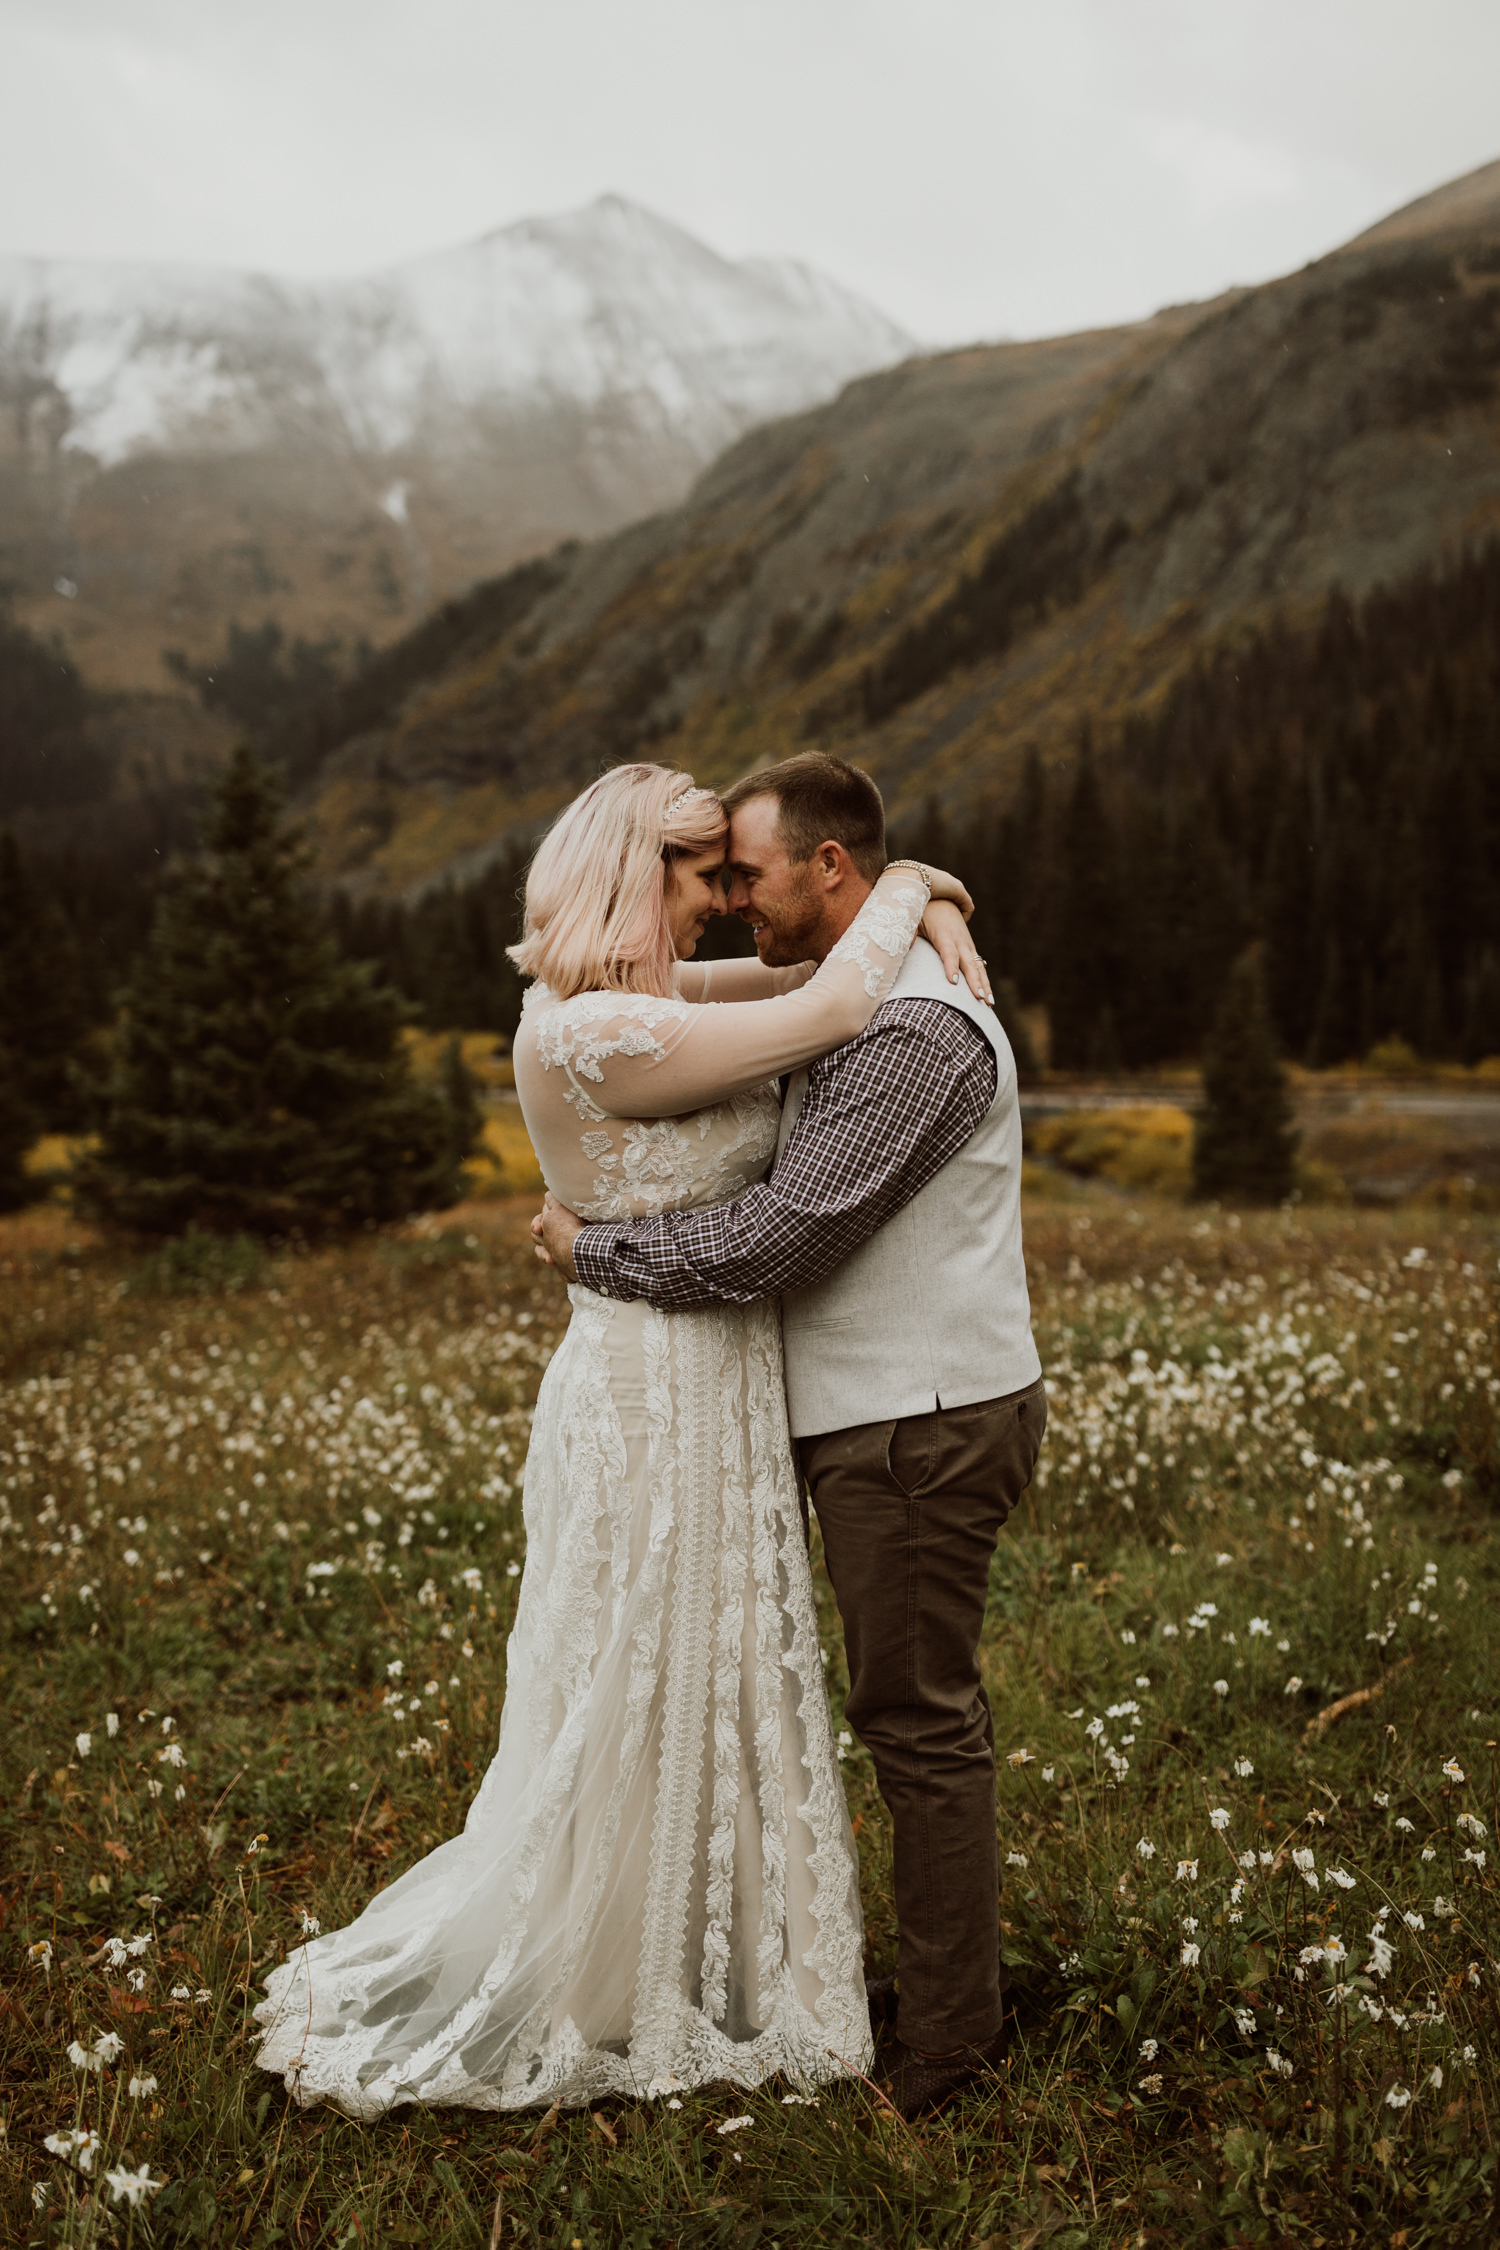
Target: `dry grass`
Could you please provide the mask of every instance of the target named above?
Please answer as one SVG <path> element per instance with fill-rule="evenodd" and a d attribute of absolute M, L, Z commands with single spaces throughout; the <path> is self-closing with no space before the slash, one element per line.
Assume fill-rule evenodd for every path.
<path fill-rule="evenodd" d="M 1037 1321 L 1054 1402 L 1043 1477 L 997 1554 L 984 1655 L 1000 1733 L 1006 1936 L 1019 2038 L 1004 2080 L 911 2134 L 883 2121 L 860 2088 L 788 2108 L 778 2088 L 536 2120 L 403 2110 L 374 2129 L 293 2108 L 252 2067 L 245 2007 L 311 1914 L 332 1927 L 459 1822 L 493 1742 L 522 1546 L 517 1493 L 531 1398 L 566 1311 L 557 1282 L 526 1257 L 528 1201 L 475 1203 L 424 1226 L 294 1258 L 143 1264 L 44 1207 L 0 1226 L 0 1659 L 9 1725 L 0 1748 L 7 1987 L 0 2058 L 0 2235 L 7 2241 L 278 2244 L 897 2245 L 1388 2242 L 1430 2246 L 1493 2240 L 1497 2070 L 1494 1744 L 1500 1733 L 1491 1516 L 1500 1488 L 1494 1227 L 1460 1214 L 1283 1213 L 1243 1221 L 1074 1182 L 1067 1202 L 1028 1206 Z M 865 1758 L 852 1743 L 845 1764 L 874 1962 L 892 1957 L 888 1832 Z M 834 1704 L 844 1692 L 837 1616 L 821 1587 Z M 89 2168 L 45 2144 L 96 2132 Z M 123 2175 L 145 2167 L 153 2184 L 131 2208 Z M 727 2142 L 716 2129 L 731 2111 L 755 2121 Z"/>

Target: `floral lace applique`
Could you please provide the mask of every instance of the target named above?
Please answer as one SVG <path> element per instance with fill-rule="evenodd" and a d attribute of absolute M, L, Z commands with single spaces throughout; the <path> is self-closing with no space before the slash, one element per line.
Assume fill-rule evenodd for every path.
<path fill-rule="evenodd" d="M 581 1137 L 582 1151 L 598 1166 L 588 1202 L 578 1205 L 580 1216 L 595 1221 L 628 1219 L 670 1210 L 703 1207 L 735 1197 L 764 1175 L 774 1149 L 780 1107 L 774 1087 L 757 1087 L 686 1118 L 642 1121 L 616 1120 L 613 1133 L 592 1132 Z"/>
<path fill-rule="evenodd" d="M 879 995 L 886 972 L 870 958 L 871 944 L 890 959 L 905 959 L 928 902 L 925 887 L 901 885 L 887 897 L 873 892 L 846 933 L 833 947 L 828 958 L 848 962 L 862 970 L 865 993 L 872 998 Z"/>

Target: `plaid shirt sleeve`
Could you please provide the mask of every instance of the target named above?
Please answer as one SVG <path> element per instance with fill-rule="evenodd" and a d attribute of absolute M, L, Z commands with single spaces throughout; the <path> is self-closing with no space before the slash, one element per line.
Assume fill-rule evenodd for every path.
<path fill-rule="evenodd" d="M 994 1100 L 997 1082 L 995 1053 L 981 1032 L 960 1012 L 939 1001 L 900 999 L 882 1005 L 863 1034 L 812 1066 L 803 1106 L 772 1177 L 730 1203 L 620 1223 L 589 1225 L 575 1239 L 573 1254 L 578 1281 L 600 1294 L 675 1310 L 722 1301 L 747 1303 L 820 1281 L 905 1205 L 970 1137 Z"/>

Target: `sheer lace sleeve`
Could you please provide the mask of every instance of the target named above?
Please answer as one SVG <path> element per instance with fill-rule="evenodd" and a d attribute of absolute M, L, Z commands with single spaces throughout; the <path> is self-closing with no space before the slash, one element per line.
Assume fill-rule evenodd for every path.
<path fill-rule="evenodd" d="M 674 981 L 682 998 L 697 1003 L 735 1003 L 775 997 L 797 990 L 814 976 L 817 964 L 809 961 L 790 967 L 768 968 L 755 959 L 737 958 L 703 962 L 690 961 L 678 964 Z"/>
<path fill-rule="evenodd" d="M 926 887 L 905 868 L 884 872 L 854 921 L 813 976 L 795 989 L 729 1006 L 693 1004 L 684 997 L 661 998 L 594 992 L 537 1011 L 536 1056 L 546 1072 L 560 1071 L 566 1079 L 565 1099 L 582 1115 L 669 1119 L 726 1099 L 783 1072 L 794 1070 L 858 1036 L 886 996 L 907 955 L 927 901 Z"/>

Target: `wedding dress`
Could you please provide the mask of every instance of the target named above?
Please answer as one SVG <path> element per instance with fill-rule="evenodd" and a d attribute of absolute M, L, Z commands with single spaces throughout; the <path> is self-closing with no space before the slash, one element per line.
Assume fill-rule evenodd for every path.
<path fill-rule="evenodd" d="M 786 1421 L 778 1307 L 773 1303 L 668 1314 L 572 1286 L 572 1324 L 542 1379 L 523 1483 L 526 1559 L 509 1651 L 499 1745 L 461 1832 L 388 1886 L 350 1927 L 311 1940 L 269 1976 L 257 2059 L 305 2103 L 326 2100 L 359 2119 L 414 2100 L 495 2110 L 661 2092 L 720 2079 L 748 2088 L 779 2072 L 804 2087 L 868 2065 L 871 2051 L 856 1860 L 830 1727 L 808 1557 Z M 902 965 L 925 903 L 923 886 L 901 869 L 886 873 L 817 974 L 744 962 L 680 965 L 672 998 L 530 990 L 514 1053 L 523 1110 L 548 1185 L 582 1216 L 602 1221 L 729 1200 L 768 1170 L 779 1120 L 776 1074 L 798 1068 L 863 1030 Z"/>

